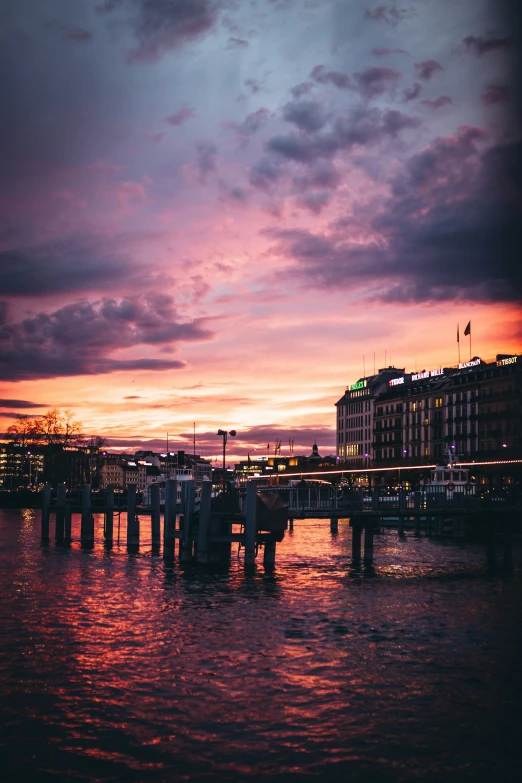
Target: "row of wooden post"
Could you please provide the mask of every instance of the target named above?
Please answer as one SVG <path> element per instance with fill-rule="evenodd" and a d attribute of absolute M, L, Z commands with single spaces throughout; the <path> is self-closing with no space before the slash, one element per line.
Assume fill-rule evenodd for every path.
<path fill-rule="evenodd" d="M 189 562 L 194 558 L 193 545 L 195 541 L 197 562 L 204 564 L 212 561 L 211 514 L 211 499 L 212 485 L 210 481 L 202 481 L 197 538 L 193 529 L 193 521 L 195 510 L 195 482 L 191 480 L 182 483 L 180 530 L 176 536 L 177 500 L 177 480 L 171 479 L 166 481 L 163 536 L 163 547 L 165 555 L 173 554 L 175 539 L 180 538 L 180 562 Z M 255 482 L 248 482 L 246 490 L 246 511 L 244 531 L 245 565 L 251 565 L 255 562 L 256 546 L 256 518 L 257 488 Z M 56 542 L 71 543 L 71 527 L 72 505 L 66 502 L 66 485 L 58 485 L 56 500 Z M 140 543 L 140 522 L 136 499 L 136 484 L 127 487 L 127 547 L 129 551 L 138 551 Z M 94 521 L 91 497 L 91 486 L 86 484 L 82 487 L 80 540 L 83 547 L 88 548 L 94 546 Z M 153 483 L 150 488 L 151 504 L 151 541 L 153 550 L 159 550 L 161 538 L 160 486 Z M 114 488 L 110 486 L 106 489 L 104 511 L 105 515 L 104 536 L 105 546 L 112 547 L 114 540 Z M 47 485 L 43 488 L 42 499 L 41 537 L 43 542 L 49 542 L 51 487 Z M 275 542 L 266 542 L 265 547 L 265 565 L 272 565 L 275 559 Z"/>

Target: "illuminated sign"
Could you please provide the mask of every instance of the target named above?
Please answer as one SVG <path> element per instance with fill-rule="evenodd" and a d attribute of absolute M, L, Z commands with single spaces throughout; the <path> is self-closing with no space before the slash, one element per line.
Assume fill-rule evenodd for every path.
<path fill-rule="evenodd" d="M 421 373 L 413 374 L 412 377 L 412 381 L 415 381 L 429 378 L 430 377 L 434 377 L 439 376 L 444 374 L 444 369 L 440 368 L 441 369 L 437 369 L 429 371 L 425 371 Z"/>
<path fill-rule="evenodd" d="M 497 366 L 502 366 L 514 364 L 517 362 L 518 356 L 514 356 L 507 358 L 497 361 Z"/>
<path fill-rule="evenodd" d="M 400 378 L 393 379 L 389 381 L 389 386 L 396 386 L 404 383 L 406 378 L 402 377 Z"/>
<path fill-rule="evenodd" d="M 366 387 L 367 386 L 367 382 L 366 380 L 362 380 L 350 385 L 349 390 L 352 391 L 362 389 Z"/>
<path fill-rule="evenodd" d="M 458 366 L 459 369 L 463 369 L 481 364 L 481 359 L 477 358 L 469 361 L 465 363 L 459 363 Z"/>

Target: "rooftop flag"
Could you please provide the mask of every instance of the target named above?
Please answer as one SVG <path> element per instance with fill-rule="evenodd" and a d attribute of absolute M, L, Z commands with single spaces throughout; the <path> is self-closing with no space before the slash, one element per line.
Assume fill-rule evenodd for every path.
<path fill-rule="evenodd" d="M 464 335 L 467 336 L 471 334 L 471 322 L 469 321 L 464 331 Z"/>

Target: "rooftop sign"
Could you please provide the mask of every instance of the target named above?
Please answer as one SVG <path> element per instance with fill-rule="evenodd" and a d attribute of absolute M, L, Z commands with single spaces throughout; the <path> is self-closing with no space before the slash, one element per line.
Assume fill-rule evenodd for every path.
<path fill-rule="evenodd" d="M 513 356 L 511 357 L 505 358 L 498 361 L 497 362 L 497 366 L 504 366 L 514 364 L 518 361 L 518 356 Z"/>
<path fill-rule="evenodd" d="M 404 376 L 399 378 L 396 378 L 389 381 L 389 386 L 396 386 L 402 384 L 404 384 L 405 380 Z"/>
<path fill-rule="evenodd" d="M 349 390 L 353 391 L 365 388 L 367 385 L 367 380 L 365 379 L 350 385 Z"/>
<path fill-rule="evenodd" d="M 482 359 L 478 358 L 469 361 L 465 363 L 459 363 L 458 366 L 459 369 L 464 369 L 470 367 L 476 366 L 481 364 L 481 360 Z"/>
<path fill-rule="evenodd" d="M 444 374 L 444 369 L 440 368 L 441 369 L 437 369 L 429 371 L 425 371 L 421 373 L 413 374 L 412 377 L 412 381 L 422 380 L 430 377 L 434 377 L 439 376 Z"/>

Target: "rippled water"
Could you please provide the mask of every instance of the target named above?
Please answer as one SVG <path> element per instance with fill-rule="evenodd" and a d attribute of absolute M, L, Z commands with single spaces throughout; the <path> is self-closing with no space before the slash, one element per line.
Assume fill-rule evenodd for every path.
<path fill-rule="evenodd" d="M 91 552 L 40 544 L 38 511 L 0 511 L 0 701 L 0 776 L 2 780 L 67 781 L 318 781 L 426 781 L 519 780 L 521 775 L 520 730 L 522 627 L 522 580 L 520 551 L 515 551 L 513 571 L 487 569 L 483 546 L 398 537 L 393 531 L 376 538 L 374 573 L 350 569 L 350 529 L 342 521 L 336 536 L 324 520 L 297 521 L 278 548 L 275 572 L 267 574 L 261 561 L 249 576 L 235 553 L 228 573 L 172 567 L 150 552 L 150 542 L 142 538 L 141 554 L 129 557 L 123 545 L 108 553 L 99 542 Z"/>

